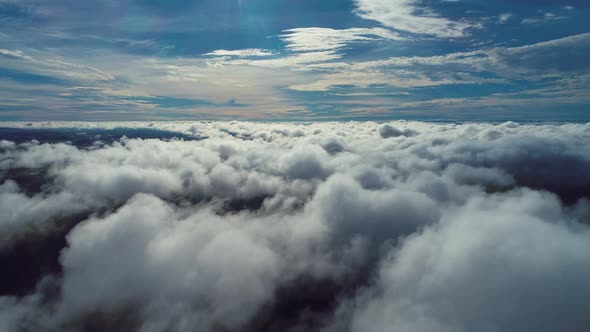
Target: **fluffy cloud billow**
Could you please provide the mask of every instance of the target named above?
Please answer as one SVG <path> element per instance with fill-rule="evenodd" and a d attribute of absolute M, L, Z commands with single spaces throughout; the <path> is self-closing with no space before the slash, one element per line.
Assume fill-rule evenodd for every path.
<path fill-rule="evenodd" d="M 0 261 L 3 267 L 0 288 L 0 331 L 139 331 L 395 331 L 414 332 L 447 331 L 584 331 L 590 323 L 587 313 L 590 308 L 590 201 L 590 125 L 451 124 L 411 122 L 374 123 L 370 122 L 287 124 L 224 122 L 184 122 L 128 123 L 6 123 L 30 133 L 32 139 L 2 137 L 0 145 Z M 180 138 L 107 138 L 115 127 L 118 133 L 147 127 L 176 135 Z M 92 136 L 93 144 L 76 144 L 74 139 L 55 142 L 40 136 L 38 129 Z"/>

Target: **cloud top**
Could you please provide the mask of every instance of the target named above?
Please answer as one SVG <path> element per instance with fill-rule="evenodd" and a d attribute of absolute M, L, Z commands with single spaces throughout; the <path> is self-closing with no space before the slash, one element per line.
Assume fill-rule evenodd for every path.
<path fill-rule="evenodd" d="M 97 330 L 150 332 L 181 331 L 387 331 L 394 329 L 411 332 L 488 330 L 493 331 L 584 331 L 588 323 L 590 216 L 590 151 L 584 143 L 590 139 L 589 124 L 548 125 L 494 124 L 439 124 L 401 121 L 382 124 L 367 122 L 294 124 L 225 122 L 83 123 L 13 123 L 8 126 L 91 132 L 96 142 L 77 146 L 67 142 L 0 142 L 0 210 L 9 212 L 0 214 L 0 260 L 14 267 L 8 275 L 26 274 L 26 282 L 3 276 L 0 291 L 0 327 L 7 331 L 76 331 Z M 192 141 L 175 138 L 126 138 L 101 142 L 101 130 L 115 127 L 148 128 L 200 138 Z"/>

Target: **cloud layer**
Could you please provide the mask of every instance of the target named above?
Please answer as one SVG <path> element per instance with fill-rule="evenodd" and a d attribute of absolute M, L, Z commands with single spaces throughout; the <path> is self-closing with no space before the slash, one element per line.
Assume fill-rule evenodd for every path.
<path fill-rule="evenodd" d="M 12 142 L 3 139 L 0 144 L 0 210 L 1 241 L 0 261 L 13 267 L 2 279 L 0 302 L 0 329 L 8 331 L 82 331 L 95 330 L 152 332 L 169 331 L 411 331 L 583 331 L 588 324 L 590 225 L 590 151 L 590 125 L 436 124 L 419 122 L 279 124 L 228 122 L 158 122 L 154 123 L 15 123 L 6 125 L 59 131 L 66 127 L 93 134 L 96 143 L 79 147 L 65 142 Z M 105 143 L 100 132 L 117 127 L 168 130 L 200 140 L 122 138 Z M 28 276 L 27 281 L 15 282 L 18 273 Z"/>
<path fill-rule="evenodd" d="M 586 19 L 590 14 L 589 1 L 576 0 L 560 1 L 500 0 L 482 1 L 434 0 L 357 0 L 335 1 L 243 0 L 237 1 L 143 0 L 101 1 L 81 4 L 71 0 L 0 0 L 0 121 L 84 120 L 88 121 L 137 120 L 262 120 L 266 121 L 369 120 L 525 121 L 587 121 L 590 102 L 589 35 Z"/>

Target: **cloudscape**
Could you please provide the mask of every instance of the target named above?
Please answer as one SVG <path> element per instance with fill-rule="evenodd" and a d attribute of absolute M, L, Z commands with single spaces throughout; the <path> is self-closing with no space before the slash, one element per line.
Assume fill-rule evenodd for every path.
<path fill-rule="evenodd" d="M 585 331 L 589 325 L 590 265 L 590 170 L 590 125 L 434 124 L 420 122 L 279 124 L 228 122 L 60 123 L 11 124 L 14 141 L 1 140 L 0 153 L 3 183 L 0 187 L 0 258 L 4 267 L 1 283 L 0 329 L 4 331 L 278 331 Z M 113 139 L 114 126 L 125 126 L 129 135 Z M 157 138 L 158 133 L 175 133 L 176 138 Z"/>
<path fill-rule="evenodd" d="M 0 332 L 590 332 L 590 47 L 590 1 L 506 0 L 0 0 Z"/>

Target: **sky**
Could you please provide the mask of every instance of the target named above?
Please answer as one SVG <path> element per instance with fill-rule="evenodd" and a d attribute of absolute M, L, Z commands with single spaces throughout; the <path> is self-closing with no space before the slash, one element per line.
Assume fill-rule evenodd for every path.
<path fill-rule="evenodd" d="M 110 120 L 178 120 L 182 119 L 291 121 L 412 119 L 442 121 L 590 121 L 590 6 L 588 0 L 487 0 L 323 0 L 277 1 L 259 0 L 115 0 L 92 1 L 58 0 L 0 0 L 0 121 Z"/>

